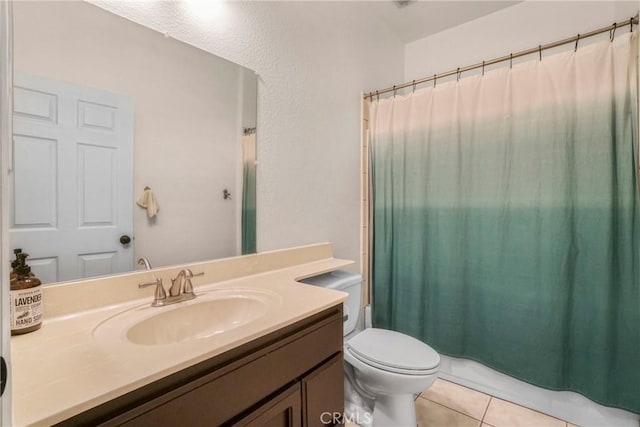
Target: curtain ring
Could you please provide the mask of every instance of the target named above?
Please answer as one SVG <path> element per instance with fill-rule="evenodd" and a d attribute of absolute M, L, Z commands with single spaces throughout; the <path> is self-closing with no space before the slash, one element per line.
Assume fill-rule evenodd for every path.
<path fill-rule="evenodd" d="M 369 97 L 372 102 L 373 100 L 373 92 L 370 92 Z"/>
<path fill-rule="evenodd" d="M 433 79 L 433 86 L 435 89 L 436 84 L 437 76 L 438 75 L 434 74 Z"/>
<path fill-rule="evenodd" d="M 460 67 L 458 67 L 457 70 L 457 81 L 459 82 L 461 74 L 460 69 Z"/>
<path fill-rule="evenodd" d="M 484 76 L 485 72 L 485 62 L 483 59 L 482 64 L 482 76 Z"/>
<path fill-rule="evenodd" d="M 615 36 L 615 32 L 617 27 L 617 23 L 615 23 L 613 24 L 613 28 L 614 29 L 610 30 L 610 41 L 613 42 Z"/>
<path fill-rule="evenodd" d="M 377 89 L 376 94 L 376 100 L 379 101 L 379 92 Z"/>
<path fill-rule="evenodd" d="M 392 91 L 393 89 L 393 96 L 395 99 L 397 91 L 396 89 L 396 85 L 394 85 Z"/>
<path fill-rule="evenodd" d="M 574 50 L 574 52 L 577 52 L 578 44 L 580 38 L 580 34 L 578 34 L 576 40 Z"/>
<path fill-rule="evenodd" d="M 415 93 L 416 85 L 415 78 L 413 81 L 413 93 Z"/>
<path fill-rule="evenodd" d="M 512 65 L 513 55 L 514 54 L 510 53 L 510 69 L 512 69 Z"/>
<path fill-rule="evenodd" d="M 543 60 L 542 59 L 542 47 L 543 46 L 539 45 L 539 61 Z"/>
<path fill-rule="evenodd" d="M 634 18 L 632 18 L 634 17 L 630 18 L 630 32 L 633 32 L 633 28 Z"/>

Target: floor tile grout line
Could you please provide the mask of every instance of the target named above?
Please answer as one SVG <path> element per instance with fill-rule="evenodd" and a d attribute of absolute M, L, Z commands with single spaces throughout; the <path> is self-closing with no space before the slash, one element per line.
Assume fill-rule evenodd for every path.
<path fill-rule="evenodd" d="M 489 394 L 490 398 L 483 414 L 481 421 L 481 423 L 484 423 L 484 420 L 488 411 L 489 407 L 491 404 L 493 398 L 494 397 L 490 395 Z"/>
<path fill-rule="evenodd" d="M 447 409 L 462 415 L 476 421 L 480 421 L 481 422 L 482 421 L 466 413 L 464 413 L 458 410 L 445 405 L 436 401 L 430 399 L 426 397 L 423 397 L 423 399 Z"/>
<path fill-rule="evenodd" d="M 540 411 L 535 409 L 518 403 L 492 396 L 492 398 L 494 397 L 505 402 L 537 413 L 547 417 L 552 418 L 565 423 L 566 424 L 568 424 L 568 421 L 554 416 Z"/>
<path fill-rule="evenodd" d="M 560 421 L 565 423 L 566 427 L 568 427 L 569 422 L 568 421 L 540 411 L 533 408 L 528 407 L 521 404 L 504 399 L 501 399 L 497 397 L 465 386 L 445 379 L 439 378 L 439 379 L 464 388 L 486 395 L 490 397 L 489 403 L 486 408 L 482 418 L 481 422 L 483 422 L 491 402 L 494 397 L 505 402 L 536 412 L 540 414 Z M 455 411 L 454 408 L 448 408 L 451 409 Z M 457 412 L 461 413 L 460 411 L 456 411 Z"/>
<path fill-rule="evenodd" d="M 419 397 L 463 415 L 477 421 L 483 423 L 489 408 L 494 397 L 505 402 L 540 414 L 557 420 L 565 423 L 565 427 L 570 426 L 568 421 L 540 411 L 533 408 L 528 407 L 521 404 L 504 399 L 499 398 L 495 396 L 482 392 L 443 378 L 438 378 L 438 380 L 444 381 L 462 388 L 482 394 L 490 397 L 490 398 L 481 420 L 479 420 L 470 415 L 449 407 L 443 404 L 428 398 L 421 393 L 417 396 Z M 492 425 L 486 424 L 490 426 Z"/>
<path fill-rule="evenodd" d="M 419 394 L 418 397 L 428 400 L 432 402 L 461 414 L 478 421 L 483 421 L 480 419 L 478 419 L 473 416 L 450 407 L 431 399 L 425 395 L 423 395 L 428 389 Z M 489 394 L 474 389 L 442 378 L 437 378 L 437 380 L 442 381 L 467 390 L 472 392 L 477 393 L 490 398 L 489 401 L 490 402 L 493 396 Z M 485 409 L 485 415 L 489 404 L 489 402 Z"/>

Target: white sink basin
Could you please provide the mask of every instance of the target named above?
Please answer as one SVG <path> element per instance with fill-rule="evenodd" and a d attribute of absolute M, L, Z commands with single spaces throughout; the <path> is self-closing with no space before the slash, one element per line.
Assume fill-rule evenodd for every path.
<path fill-rule="evenodd" d="M 167 345 L 208 338 L 232 331 L 255 322 L 280 305 L 280 298 L 277 294 L 255 289 L 227 289 L 200 293 L 196 299 L 163 307 L 150 307 L 150 303 L 130 309 L 113 316 L 99 324 L 92 333 L 96 339 L 121 340 L 140 345 Z"/>

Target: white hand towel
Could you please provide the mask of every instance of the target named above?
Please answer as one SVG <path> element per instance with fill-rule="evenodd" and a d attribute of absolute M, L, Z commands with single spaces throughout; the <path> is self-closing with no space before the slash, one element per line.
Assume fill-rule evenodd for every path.
<path fill-rule="evenodd" d="M 156 197 L 150 187 L 145 187 L 143 195 L 137 200 L 137 204 L 141 207 L 147 210 L 147 214 L 150 219 L 156 216 L 159 210 L 159 205 L 157 201 Z"/>

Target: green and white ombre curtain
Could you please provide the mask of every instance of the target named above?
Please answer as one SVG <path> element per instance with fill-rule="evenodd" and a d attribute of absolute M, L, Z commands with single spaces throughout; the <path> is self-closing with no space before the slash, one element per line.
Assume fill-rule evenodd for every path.
<path fill-rule="evenodd" d="M 243 136 L 243 185 L 241 226 L 242 230 L 241 235 L 241 248 L 242 254 L 251 254 L 256 253 L 256 133 L 252 132 Z"/>
<path fill-rule="evenodd" d="M 373 281 L 374 325 L 394 329 L 422 339 L 443 354 L 475 360 L 514 377 L 545 388 L 578 392 L 597 402 L 640 413 L 640 216 L 638 188 L 637 37 L 628 33 L 606 41 L 494 71 L 419 90 L 412 94 L 372 102 L 370 118 L 373 207 Z"/>

